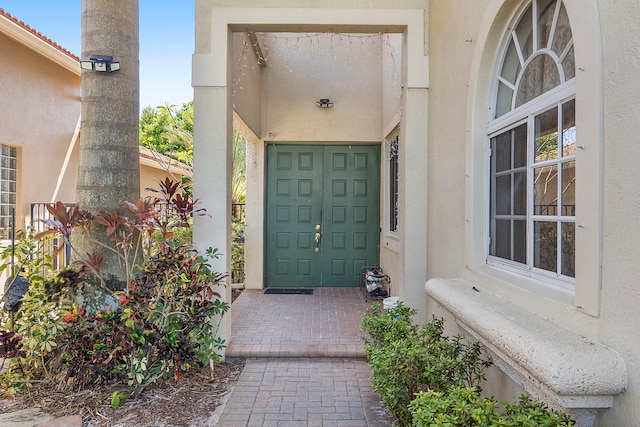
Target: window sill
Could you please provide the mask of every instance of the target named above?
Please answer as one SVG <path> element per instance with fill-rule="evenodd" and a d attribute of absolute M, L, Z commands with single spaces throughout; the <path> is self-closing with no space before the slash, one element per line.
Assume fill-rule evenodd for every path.
<path fill-rule="evenodd" d="M 571 307 L 575 307 L 575 292 L 565 288 L 513 271 L 509 271 L 503 268 L 492 265 L 487 265 L 471 270 L 467 270 L 465 277 L 468 281 L 476 283 L 484 284 L 484 282 L 499 282 L 507 286 L 513 286 L 541 297 L 546 298 Z"/>
<path fill-rule="evenodd" d="M 578 413 L 584 409 L 595 415 L 594 409 L 612 407 L 613 397 L 626 389 L 626 369 L 622 357 L 614 350 L 600 343 L 580 335 L 511 303 L 463 280 L 432 279 L 426 283 L 427 296 L 435 301 L 454 316 L 459 325 L 476 339 L 485 345 L 497 366 L 534 396 Z"/>

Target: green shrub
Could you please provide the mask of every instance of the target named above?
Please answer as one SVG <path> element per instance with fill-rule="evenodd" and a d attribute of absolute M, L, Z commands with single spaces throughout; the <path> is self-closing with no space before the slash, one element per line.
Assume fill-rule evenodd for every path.
<path fill-rule="evenodd" d="M 409 408 L 413 416 L 413 427 L 466 427 L 470 426 L 485 427 L 549 427 L 570 426 L 574 425 L 568 415 L 548 409 L 542 403 L 533 400 L 526 394 L 522 395 L 518 403 L 498 402 L 492 398 L 481 396 L 476 388 L 455 387 L 447 392 L 438 392 L 430 390 L 418 393 L 416 397 L 411 403 Z"/>
<path fill-rule="evenodd" d="M 11 268 L 29 283 L 28 288 L 13 312 L 0 311 L 0 330 L 14 331 L 19 342 L 18 347 L 20 358 L 13 358 L 7 375 L 11 376 L 13 370 L 19 371 L 22 378 L 27 380 L 37 377 L 50 378 L 46 363 L 47 359 L 57 351 L 57 342 L 66 325 L 62 318 L 63 313 L 69 310 L 71 306 L 70 299 L 62 292 L 61 279 L 53 274 L 52 257 L 38 251 L 38 242 L 33 236 L 32 229 L 18 231 L 17 239 L 13 245 L 5 249 L 2 254 L 3 259 L 11 261 L 0 266 L 0 271 Z M 4 292 L 3 299 L 7 296 L 8 292 Z M 9 281 L 9 287 L 14 284 Z"/>
<path fill-rule="evenodd" d="M 140 274 L 135 277 L 126 291 L 120 294 L 120 306 L 115 310 L 103 311 L 89 316 L 82 310 L 76 313 L 69 313 L 63 318 L 69 325 L 60 340 L 61 357 L 56 365 L 64 374 L 59 383 L 67 388 L 80 389 L 89 384 L 97 385 L 124 382 L 133 389 L 134 396 L 139 394 L 144 388 L 160 378 L 182 379 L 185 372 L 218 363 L 222 357 L 217 353 L 224 348 L 224 341 L 216 336 L 221 317 L 229 308 L 228 304 L 222 302 L 216 288 L 223 275 L 212 272 L 206 259 L 188 246 L 165 243 L 159 248 L 159 252 L 147 260 Z M 215 257 L 215 250 L 210 250 L 207 255 Z"/>
<path fill-rule="evenodd" d="M 492 363 L 482 356 L 480 344 L 467 342 L 460 335 L 450 338 L 443 335 L 443 320 L 434 318 L 431 322 L 422 327 L 416 326 L 410 319 L 416 312 L 399 303 L 397 307 L 385 309 L 376 304 L 366 311 L 361 327 L 370 335 L 365 339 L 365 350 L 372 372 L 371 378 L 374 389 L 380 396 L 389 413 L 395 417 L 395 425 L 406 426 L 411 424 L 412 415 L 409 409 L 409 404 L 418 392 L 430 390 L 444 392 L 456 386 L 478 386 L 484 378 L 484 369 Z"/>
<path fill-rule="evenodd" d="M 159 196 L 151 202 L 123 202 L 130 214 L 100 212 L 96 215 L 58 203 L 46 206 L 52 218 L 44 221 L 50 228 L 34 237 L 43 239 L 58 236 L 79 256 L 78 250 L 73 245 L 72 233 L 100 225 L 115 245 L 115 249 L 102 245 L 102 249 L 116 252 L 123 271 L 130 280 L 123 291 L 113 294 L 100 273 L 104 258 L 99 250 L 76 260 L 72 268 L 54 272 L 49 256 L 34 255 L 38 244 L 31 235 L 25 236 L 3 255 L 12 261 L 3 267 L 18 265 L 13 271 L 20 271 L 29 282 L 29 288 L 15 314 L 15 328 L 19 335 L 10 335 L 12 352 L 24 356 L 19 362 L 21 369 L 10 370 L 4 377 L 7 382 L 17 379 L 24 383 L 33 380 L 54 380 L 60 389 L 80 389 L 87 386 L 120 383 L 130 386 L 134 395 L 159 378 L 181 380 L 185 372 L 202 367 L 212 367 L 222 359 L 219 353 L 226 344 L 217 334 L 222 317 L 230 306 L 222 301 L 219 288 L 225 275 L 211 270 L 210 259 L 217 257 L 217 250 L 209 249 L 204 257 L 188 243 L 179 243 L 189 236 L 192 216 L 202 214 L 203 210 L 180 185 L 167 179 L 155 191 Z M 104 292 L 113 299 L 115 305 L 101 310 L 89 309 L 79 298 L 73 305 L 68 295 L 74 295 L 86 285 L 100 281 Z M 135 264 L 143 240 L 160 232 L 160 239 L 140 265 Z M 13 333 L 5 315 L 2 327 L 3 337 Z M 52 272 L 52 278 L 40 276 L 46 271 Z M 166 214 L 159 215 L 158 206 L 162 206 Z"/>
<path fill-rule="evenodd" d="M 450 338 L 443 335 L 444 321 L 434 317 L 431 322 L 419 328 L 411 319 L 417 313 L 400 302 L 396 307 L 384 309 L 378 304 L 373 304 L 365 313 L 361 327 L 368 334 L 365 338 L 365 350 L 372 373 L 371 378 L 374 389 L 381 398 L 388 412 L 395 417 L 394 426 L 438 427 L 497 426 L 507 427 L 568 426 L 574 425 L 569 416 L 546 408 L 542 403 L 533 400 L 527 395 L 522 395 L 518 403 L 500 402 L 480 395 L 480 384 L 485 378 L 484 370 L 492 364 L 483 354 L 479 343 L 467 342 L 460 334 Z"/>
<path fill-rule="evenodd" d="M 244 233 L 245 229 L 245 225 L 243 221 L 234 218 L 232 222 L 231 256 L 231 261 L 233 276 L 232 278 L 235 283 L 239 283 L 244 282 L 245 249 L 245 238 Z"/>

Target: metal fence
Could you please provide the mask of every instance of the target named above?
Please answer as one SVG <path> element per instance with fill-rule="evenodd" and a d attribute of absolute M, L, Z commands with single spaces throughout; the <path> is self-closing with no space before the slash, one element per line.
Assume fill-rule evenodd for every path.
<path fill-rule="evenodd" d="M 52 234 L 53 237 L 42 240 L 38 248 L 37 256 L 41 256 L 49 254 L 53 254 L 52 262 L 53 268 L 58 269 L 69 265 L 71 256 L 71 249 L 69 245 L 63 241 L 61 237 Z M 49 229 L 44 221 L 54 219 L 46 207 L 51 203 L 41 202 L 35 202 L 31 204 L 30 212 L 31 216 L 31 221 L 30 225 L 36 234 Z M 75 205 L 75 203 L 63 203 L 67 209 Z"/>
<path fill-rule="evenodd" d="M 71 256 L 71 249 L 68 245 L 64 243 L 62 238 L 57 236 L 44 240 L 39 247 L 36 256 L 42 256 L 48 254 L 54 254 L 53 259 L 53 267 L 56 269 L 69 265 Z M 46 207 L 50 203 L 42 202 L 31 203 L 31 226 L 36 233 L 44 231 L 48 228 L 44 221 L 53 218 Z M 231 207 L 231 214 L 233 219 L 244 224 L 245 218 L 245 203 L 233 203 Z M 241 267 L 232 271 L 232 278 L 236 281 L 244 281 L 244 262 L 241 262 Z M 157 207 L 161 215 L 170 216 L 170 210 L 167 205 Z M 64 203 L 67 208 L 75 206 L 75 203 Z M 244 236 L 241 235 L 242 244 L 244 247 Z M 238 263 L 233 264 L 238 266 Z"/>

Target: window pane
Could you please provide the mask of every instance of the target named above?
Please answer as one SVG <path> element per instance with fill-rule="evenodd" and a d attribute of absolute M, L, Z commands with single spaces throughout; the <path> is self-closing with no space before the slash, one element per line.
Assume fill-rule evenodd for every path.
<path fill-rule="evenodd" d="M 565 80 L 569 80 L 575 77 L 575 66 L 574 49 L 575 48 L 571 47 L 567 55 L 562 62 L 563 67 L 565 75 Z"/>
<path fill-rule="evenodd" d="M 558 157 L 558 124 L 557 109 L 552 109 L 535 117 L 535 149 L 534 156 L 535 162 L 540 162 L 559 158 Z"/>
<path fill-rule="evenodd" d="M 389 227 L 390 231 L 398 232 L 399 198 L 399 138 L 399 134 L 388 143 L 389 157 Z"/>
<path fill-rule="evenodd" d="M 562 131 L 562 153 L 563 157 L 574 155 L 576 151 L 575 113 L 575 100 L 572 100 L 562 105 L 562 124 L 563 122 Z"/>
<path fill-rule="evenodd" d="M 575 162 L 567 162 L 562 165 L 562 216 L 575 216 Z"/>
<path fill-rule="evenodd" d="M 513 256 L 513 260 L 520 263 L 526 264 L 526 220 L 513 220 L 513 232 L 514 236 L 513 249 L 514 253 Z"/>
<path fill-rule="evenodd" d="M 554 41 L 553 39 L 552 47 L 553 51 L 559 56 L 561 55 L 566 47 L 572 39 L 572 34 L 568 16 L 564 4 L 562 4 L 561 7 L 555 30 Z"/>
<path fill-rule="evenodd" d="M 558 165 L 553 165 L 534 169 L 534 215 L 549 215 L 553 216 L 557 215 L 558 193 L 557 195 L 558 175 Z"/>
<path fill-rule="evenodd" d="M 507 132 L 498 136 L 493 139 L 493 149 L 495 153 L 495 171 L 500 172 L 511 169 L 511 132 Z"/>
<path fill-rule="evenodd" d="M 527 10 L 518 23 L 516 30 L 516 34 L 519 42 L 521 52 L 525 62 L 533 52 L 533 40 L 532 21 L 533 23 L 532 14 L 532 8 L 530 5 Z"/>
<path fill-rule="evenodd" d="M 514 137 L 514 168 L 525 167 L 527 164 L 527 128 L 526 123 L 518 127 L 513 131 Z"/>
<path fill-rule="evenodd" d="M 534 224 L 534 267 L 557 273 L 557 222 L 542 222 L 536 221 Z"/>
<path fill-rule="evenodd" d="M 527 66 L 523 74 L 518 88 L 516 100 L 516 108 L 556 87 L 560 84 L 560 76 L 554 59 L 549 54 L 540 54 L 533 59 Z"/>
<path fill-rule="evenodd" d="M 538 0 L 538 40 L 539 40 L 538 49 L 547 48 L 550 35 L 553 23 L 553 19 L 556 6 L 556 0 Z"/>
<path fill-rule="evenodd" d="M 496 215 L 507 215 L 511 214 L 511 175 L 504 175 L 502 176 L 496 177 Z"/>
<path fill-rule="evenodd" d="M 571 277 L 575 277 L 575 223 L 571 222 L 564 222 L 562 225 L 562 256 L 561 260 L 562 264 L 561 269 L 561 274 Z"/>
<path fill-rule="evenodd" d="M 496 220 L 496 233 L 494 241 L 494 250 L 492 255 L 506 259 L 510 259 L 511 231 L 510 232 L 511 225 L 511 221 L 507 220 Z"/>
<path fill-rule="evenodd" d="M 515 86 L 516 80 L 521 67 L 520 59 L 519 58 L 515 43 L 512 39 L 507 50 L 501 72 L 501 77 L 502 77 L 513 85 Z"/>
<path fill-rule="evenodd" d="M 526 215 L 526 206 L 527 184 L 527 179 L 526 172 L 522 172 L 518 172 L 513 174 L 513 178 L 514 180 L 513 185 L 514 189 L 513 198 L 513 215 Z"/>
<path fill-rule="evenodd" d="M 510 111 L 512 107 L 513 90 L 506 85 L 500 81 L 498 87 L 498 91 L 496 103 L 496 118 Z"/>

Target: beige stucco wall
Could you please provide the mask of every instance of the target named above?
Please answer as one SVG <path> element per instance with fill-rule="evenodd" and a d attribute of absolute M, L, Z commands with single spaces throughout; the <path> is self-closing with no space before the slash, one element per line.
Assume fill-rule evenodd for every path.
<path fill-rule="evenodd" d="M 261 54 L 255 45 L 258 43 L 257 39 L 250 39 L 246 32 L 233 33 L 233 44 L 232 49 L 233 55 L 233 59 L 230 63 L 230 67 L 233 77 L 231 90 L 232 92 L 233 108 L 242 119 L 244 126 L 248 127 L 251 133 L 257 135 L 261 135 L 261 122 L 260 109 L 261 103 L 260 99 L 262 91 L 262 72 L 266 63 L 257 56 Z"/>
<path fill-rule="evenodd" d="M 598 322 L 589 328 L 589 333 L 620 351 L 625 360 L 629 377 L 629 390 L 615 400 L 615 407 L 601 417 L 601 425 L 640 425 L 640 340 L 636 339 L 640 328 L 638 309 L 640 302 L 640 293 L 637 286 L 640 281 L 640 269 L 638 259 L 640 252 L 640 208 L 640 170 L 637 165 L 640 154 L 637 131 L 640 127 L 640 86 L 638 82 L 640 58 L 635 41 L 640 40 L 640 4 L 632 0 L 614 2 L 598 1 L 603 38 L 602 45 L 604 115 L 603 120 L 604 149 L 603 156 L 603 209 L 601 314 Z"/>
<path fill-rule="evenodd" d="M 640 228 L 636 226 L 640 203 L 636 162 L 639 157 L 636 130 L 640 125 L 639 106 L 640 88 L 637 84 L 639 56 L 633 42 L 640 36 L 640 6 L 637 2 L 565 1 L 572 20 L 579 71 L 576 85 L 578 140 L 587 148 L 577 153 L 577 222 L 582 226 L 578 244 L 576 294 L 555 292 L 508 274 L 499 274 L 482 266 L 485 230 L 477 228 L 485 219 L 486 182 L 478 181 L 477 169 L 483 167 L 483 129 L 486 123 L 488 90 L 491 74 L 487 59 L 496 54 L 500 36 L 488 30 L 494 21 L 507 19 L 520 2 L 489 0 L 469 2 L 461 1 L 431 1 L 429 44 L 430 61 L 429 126 L 429 156 L 428 215 L 429 219 L 427 261 L 429 277 L 463 278 L 467 281 L 576 333 L 615 349 L 624 359 L 628 381 L 626 391 L 614 398 L 613 408 L 599 411 L 595 426 L 624 426 L 640 424 L 640 410 L 637 403 L 640 399 L 640 341 L 634 339 L 640 327 L 637 308 L 640 298 L 637 288 L 640 272 L 636 259 L 639 252 Z M 493 375 L 489 391 L 504 389 L 505 376 Z M 430 300 L 428 306 L 430 313 L 443 314 L 442 307 Z M 506 398 L 519 389 L 509 386 Z M 589 170 L 581 169 L 586 164 L 593 166 Z M 599 156 L 602 161 L 594 161 L 591 156 Z"/>
<path fill-rule="evenodd" d="M 263 102 L 266 106 L 263 117 L 265 133 L 264 139 L 271 141 L 328 142 L 380 142 L 382 95 L 381 87 L 382 69 L 380 61 L 382 40 L 379 35 L 318 34 L 314 36 L 297 33 L 272 33 L 263 35 L 262 40 L 269 57 L 263 76 Z M 319 109 L 315 102 L 322 98 L 329 98 L 334 104 L 333 108 Z"/>
<path fill-rule="evenodd" d="M 0 143 L 19 147 L 18 193 L 17 222 L 18 227 L 24 226 L 31 202 L 50 202 L 54 194 L 59 176 L 80 115 L 80 80 L 79 73 L 74 73 L 29 49 L 0 33 L 0 73 L 3 77 L 0 81 L 0 112 Z M 78 158 L 78 145 L 70 154 L 70 160 L 59 191 L 56 196 L 58 200 L 71 201 L 76 200 L 74 196 Z"/>
<path fill-rule="evenodd" d="M 576 81 L 578 139 L 585 148 L 578 152 L 576 169 L 578 214 L 576 291 L 557 290 L 486 266 L 487 204 L 486 124 L 492 73 L 502 34 L 512 14 L 525 2 L 513 0 L 442 0 L 402 2 L 390 1 L 325 1 L 316 15 L 317 1 L 274 1 L 269 8 L 287 8 L 274 15 L 259 1 L 196 0 L 196 54 L 194 58 L 194 83 L 202 138 L 196 144 L 196 184 L 201 198 L 225 218 L 222 200 L 228 199 L 228 181 L 198 182 L 198 170 L 213 168 L 228 177 L 228 146 L 232 100 L 230 96 L 232 55 L 218 69 L 209 53 L 233 51 L 223 46 L 225 32 L 210 23 L 223 22 L 234 13 L 224 8 L 245 8 L 246 22 L 225 27 L 225 31 L 283 31 L 285 23 L 291 31 L 327 31 L 325 19 L 330 15 L 341 32 L 349 30 L 349 8 L 355 16 L 370 9 L 423 9 L 429 32 L 422 33 L 424 61 L 416 60 L 407 32 L 402 39 L 402 113 L 398 119 L 402 130 L 400 234 L 396 240 L 382 234 L 381 261 L 398 286 L 395 291 L 411 304 L 422 304 L 421 320 L 434 313 L 449 316 L 452 332 L 458 332 L 454 317 L 431 299 L 427 301 L 424 290 L 414 284 L 432 278 L 458 278 L 550 322 L 550 326 L 605 345 L 622 355 L 628 379 L 626 392 L 614 397 L 613 407 L 599 412 L 595 425 L 623 426 L 640 425 L 640 365 L 640 342 L 634 338 L 640 328 L 637 312 L 640 294 L 637 290 L 640 229 L 634 219 L 638 217 L 640 173 L 635 163 L 640 154 L 635 134 L 640 124 L 637 50 L 634 43 L 640 36 L 640 5 L 633 1 L 564 0 L 572 21 L 578 71 Z M 344 122 L 328 121 L 336 128 L 324 129 L 321 120 L 333 120 L 316 113 L 336 113 L 342 105 L 339 91 L 318 95 L 311 89 L 333 89 L 327 84 L 340 81 L 335 75 L 304 86 L 300 84 L 313 74 L 295 62 L 306 55 L 285 42 L 285 49 L 297 55 L 273 63 L 290 71 L 266 68 L 261 74 L 260 129 L 255 132 L 261 140 L 253 142 L 248 167 L 254 193 L 263 192 L 264 141 L 383 140 L 394 125 L 391 97 L 366 93 L 366 99 L 382 102 L 377 134 L 359 126 L 360 116 L 354 115 L 354 135 L 344 135 Z M 487 389 L 513 399 L 522 390 L 495 368 Z M 202 242 L 224 240 L 228 229 L 223 223 L 214 228 L 204 222 L 198 225 Z M 347 90 L 360 88 L 341 63 L 332 63 L 323 72 L 347 72 Z M 326 96 L 337 102 L 332 111 L 316 111 L 314 101 Z M 258 195 L 252 226 L 263 232 L 260 209 L 262 195 Z M 262 240 L 250 250 L 256 263 L 262 259 Z M 379 88 L 384 88 L 388 76 L 366 73 L 367 78 L 378 79 Z M 261 287 L 261 275 L 257 273 L 251 286 Z M 536 354 L 537 363 L 555 356 Z M 257 111 L 256 104 L 244 111 Z M 223 270 L 229 260 L 220 260 Z M 384 248 L 388 241 L 395 249 Z M 375 111 L 365 106 L 371 116 Z"/>

